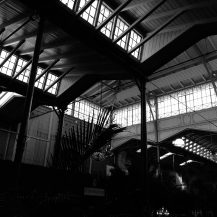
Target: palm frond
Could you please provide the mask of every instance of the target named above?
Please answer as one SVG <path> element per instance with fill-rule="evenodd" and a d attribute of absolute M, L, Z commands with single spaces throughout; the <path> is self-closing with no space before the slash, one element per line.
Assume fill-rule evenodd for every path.
<path fill-rule="evenodd" d="M 60 151 L 58 162 L 58 168 L 70 170 L 77 168 L 95 152 L 107 146 L 113 137 L 119 133 L 124 131 L 126 129 L 120 127 L 116 124 L 110 124 L 107 128 L 106 126 L 111 114 L 109 110 L 100 110 L 95 124 L 94 122 L 94 118 L 89 116 L 88 118 L 88 122 L 84 121 L 81 121 L 75 126 L 66 131 L 62 138 L 61 146 Z"/>

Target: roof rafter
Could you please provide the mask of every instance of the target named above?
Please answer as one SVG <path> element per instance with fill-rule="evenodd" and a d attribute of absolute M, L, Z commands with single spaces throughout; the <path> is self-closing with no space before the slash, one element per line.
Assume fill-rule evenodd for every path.
<path fill-rule="evenodd" d="M 203 38 L 204 38 L 210 35 L 217 34 L 217 29 L 213 27 L 217 24 L 217 20 L 216 22 L 214 21 L 215 22 L 210 22 L 206 23 L 206 22 L 196 25 L 195 25 L 184 32 L 174 39 L 169 43 L 150 57 L 142 62 L 142 66 L 147 73 L 147 75 L 150 75 L 159 68 L 177 56 L 191 46 Z M 153 79 L 154 76 L 150 76 L 149 79 Z"/>
<path fill-rule="evenodd" d="M 87 90 L 92 86 L 97 83 L 100 79 L 100 77 L 91 75 L 84 75 L 73 84 L 71 86 L 58 96 L 57 97 L 57 104 L 60 105 L 67 105 L 72 101 L 74 100 Z"/>

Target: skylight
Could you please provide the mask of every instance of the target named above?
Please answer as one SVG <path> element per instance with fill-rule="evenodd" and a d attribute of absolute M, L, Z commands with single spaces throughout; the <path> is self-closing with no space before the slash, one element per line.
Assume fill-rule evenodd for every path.
<path fill-rule="evenodd" d="M 95 0 L 80 16 L 92 25 L 96 27 L 100 25 L 102 23 L 112 14 L 113 10 L 104 2 L 98 3 L 101 1 Z M 105 35 L 112 40 L 114 40 L 128 29 L 130 25 L 120 16 L 118 16 L 118 15 L 113 18 L 105 25 L 99 30 Z M 142 36 L 134 29 L 118 40 L 116 43 L 125 50 L 128 51 L 130 50 L 138 44 L 142 40 Z M 78 11 L 75 10 L 77 10 L 75 6 L 75 0 L 71 1 L 67 0 L 60 0 L 60 1 L 73 11 L 77 12 L 83 8 L 89 1 L 90 0 L 81 0 L 77 3 L 79 3 Z M 138 49 L 134 51 L 131 55 L 132 55 L 136 58 L 139 59 L 141 55 L 141 47 L 138 48 Z"/>
<path fill-rule="evenodd" d="M 30 74 L 31 66 L 32 65 L 25 60 L 15 55 L 12 55 L 9 59 L 0 69 L 0 73 L 4 74 L 8 76 L 12 77 L 25 83 L 28 83 Z M 58 77 L 52 73 L 48 72 L 42 75 L 38 80 L 36 77 L 35 87 L 44 90 L 55 81 Z M 1 63 L 6 59 L 9 54 L 9 52 L 5 50 L 1 50 L 0 53 L 0 63 Z M 50 88 L 49 88 L 48 92 L 52 94 L 56 94 L 58 89 L 59 84 L 58 82 L 55 84 Z M 45 70 L 39 67 L 37 69 L 37 77 L 41 75 L 43 72 Z"/>

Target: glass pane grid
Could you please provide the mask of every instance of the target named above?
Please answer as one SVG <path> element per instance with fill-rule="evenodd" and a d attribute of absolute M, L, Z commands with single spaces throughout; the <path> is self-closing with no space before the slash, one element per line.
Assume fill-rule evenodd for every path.
<path fill-rule="evenodd" d="M 0 68 L 0 72 L 9 76 L 12 76 L 15 65 L 17 58 L 15 55 L 12 55 L 6 63 Z M 3 49 L 0 55 L 0 63 L 1 63 L 5 60 L 9 53 L 10 52 L 7 52 L 4 50 Z"/>
<path fill-rule="evenodd" d="M 106 18 L 110 17 L 109 16 L 112 12 L 112 11 L 108 6 L 103 3 L 102 3 L 99 14 L 98 21 L 98 25 L 103 22 Z M 107 36 L 107 37 L 111 37 L 111 33 L 114 21 L 114 19 L 113 19 L 107 23 L 101 30 L 101 32 Z"/>
<path fill-rule="evenodd" d="M 75 0 L 60 0 L 61 2 L 71 9 L 73 9 Z"/>
<path fill-rule="evenodd" d="M 97 118 L 100 110 L 100 107 L 89 102 L 84 100 L 77 99 L 74 105 L 74 117 L 79 118 L 79 119 L 91 122 L 93 118 L 93 122 L 95 123 L 97 122 Z"/>
<path fill-rule="evenodd" d="M 55 75 L 51 73 L 49 73 L 46 81 L 45 89 L 51 85 L 58 77 Z M 52 94 L 56 94 L 58 85 L 57 83 L 53 85 L 48 91 L 48 92 Z"/>
<path fill-rule="evenodd" d="M 93 25 L 95 16 L 96 14 L 96 10 L 98 2 L 97 0 L 93 2 L 81 15 L 81 17 L 91 24 Z M 87 1 L 83 0 L 80 3 L 80 8 L 81 8 L 85 5 Z"/>
<path fill-rule="evenodd" d="M 136 31 L 132 30 L 130 34 L 128 49 L 129 50 L 130 50 L 135 47 L 139 42 L 140 44 L 140 42 L 142 38 Z M 132 54 L 134 57 L 139 58 L 140 52 L 141 52 L 141 48 L 139 48 L 135 50 Z"/>
<path fill-rule="evenodd" d="M 129 26 L 124 20 L 119 17 L 117 19 L 116 27 L 115 25 L 114 39 L 121 35 Z M 127 38 L 129 37 L 129 34 L 127 34 L 118 41 L 117 44 L 123 48 L 126 49 Z"/>
<path fill-rule="evenodd" d="M 17 60 L 18 57 L 16 55 L 12 55 L 6 63 L 0 68 L 0 72 L 7 75 L 12 76 L 13 72 L 14 71 L 15 71 L 14 74 L 17 75 L 20 71 L 27 63 L 27 61 L 21 58 L 20 58 Z M 30 74 L 31 66 L 30 64 L 21 74 L 16 77 L 16 79 L 26 83 L 28 83 Z M 42 89 L 44 85 L 45 81 L 45 75 L 43 75 L 37 82 L 36 80 L 35 87 Z M 0 54 L 0 63 L 2 63 L 7 56 L 8 56 L 9 52 L 2 50 Z M 50 74 L 49 73 L 48 80 L 46 83 L 46 87 L 55 80 L 56 80 L 57 76 Z M 51 94 L 56 94 L 58 86 L 58 83 L 56 83 L 48 92 L 53 93 Z M 42 68 L 38 67 L 37 72 L 37 76 L 41 74 L 43 70 Z"/>
<path fill-rule="evenodd" d="M 16 79 L 17 79 L 26 83 L 28 82 L 30 74 L 31 66 L 30 64 Z M 27 61 L 23 60 L 24 59 L 19 59 L 18 62 L 16 69 L 15 75 L 16 74 L 26 65 Z"/>
<path fill-rule="evenodd" d="M 35 82 L 35 87 L 40 88 L 38 89 L 43 89 L 44 84 L 45 80 L 45 75 L 46 77 L 45 73 L 42 77 Z M 38 67 L 37 72 L 36 79 L 43 71 L 43 69 Z"/>
<path fill-rule="evenodd" d="M 116 110 L 114 113 L 114 123 L 118 124 L 124 127 L 126 126 L 130 126 L 134 124 L 139 124 L 141 121 L 141 105 L 139 104 L 134 104 L 134 105 L 120 109 Z M 147 114 L 146 118 L 147 122 L 152 121 L 153 119 L 150 109 L 148 104 L 146 104 L 146 112 L 147 110 L 146 116 Z M 153 107 L 152 105 L 153 113 L 155 113 L 154 105 Z M 151 102 L 152 104 L 154 103 L 152 102 Z M 155 116 L 154 118 L 156 118 Z"/>
<path fill-rule="evenodd" d="M 200 85 L 196 87 L 191 88 L 181 91 L 168 95 L 162 96 L 157 98 L 158 106 L 158 118 L 165 118 L 178 115 L 210 108 L 217 106 L 217 99 L 212 83 L 208 83 L 206 84 Z M 114 122 L 123 126 L 128 126 L 133 124 L 137 124 L 141 122 L 140 120 L 141 110 L 140 104 L 136 104 L 138 107 L 135 108 L 131 106 L 116 110 L 114 117 Z M 153 118 L 150 109 L 147 105 L 146 113 L 147 121 L 152 121 Z M 152 109 L 155 115 L 155 108 L 153 105 Z M 132 109 L 132 118 L 130 114 L 131 112 Z"/>
<path fill-rule="evenodd" d="M 112 12 L 112 11 L 108 6 L 103 3 L 102 3 L 99 14 L 98 23 L 98 25 L 103 22 L 106 18 L 110 17 L 109 16 Z"/>

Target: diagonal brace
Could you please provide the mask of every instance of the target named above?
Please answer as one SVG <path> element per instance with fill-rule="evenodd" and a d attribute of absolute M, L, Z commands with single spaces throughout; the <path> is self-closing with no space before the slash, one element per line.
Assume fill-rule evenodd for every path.
<path fill-rule="evenodd" d="M 20 74 L 26 70 L 28 66 L 32 63 L 33 58 L 32 58 L 22 67 L 24 68 L 20 68 L 22 69 L 15 75 L 14 75 L 12 79 L 16 79 Z M 39 55 L 44 52 L 43 51 L 43 50 L 42 50 Z"/>
<path fill-rule="evenodd" d="M 69 73 L 75 68 L 73 67 L 72 67 L 60 76 L 50 85 L 43 91 L 46 92 L 53 86 L 61 80 Z"/>
<path fill-rule="evenodd" d="M 60 59 L 58 59 L 56 60 L 47 67 L 36 79 L 35 82 L 37 81 L 51 69 Z"/>
<path fill-rule="evenodd" d="M 0 69 L 10 58 L 19 48 L 25 41 L 26 40 L 23 40 L 19 42 L 16 46 L 9 54 L 3 61 L 0 65 Z"/>

